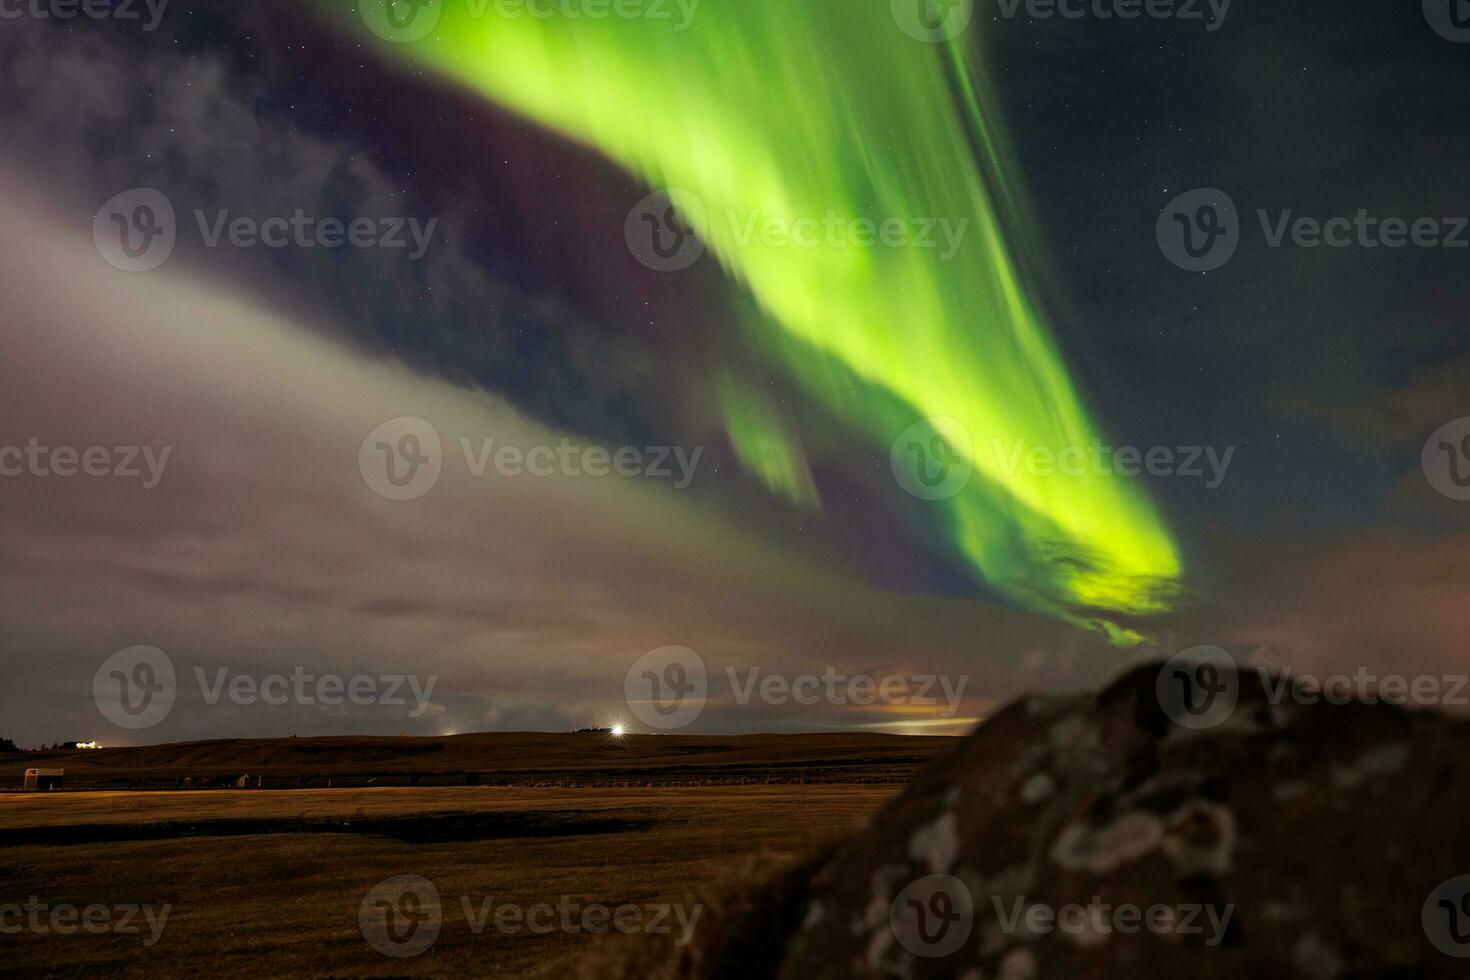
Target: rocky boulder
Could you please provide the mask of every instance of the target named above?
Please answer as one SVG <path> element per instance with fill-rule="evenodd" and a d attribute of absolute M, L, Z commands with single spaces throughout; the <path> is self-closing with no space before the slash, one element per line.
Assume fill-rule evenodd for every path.
<path fill-rule="evenodd" d="M 704 977 L 774 975 L 790 979 L 959 977 L 963 980 L 1030 980 L 1040 978 L 1470 977 L 1470 724 L 1435 712 L 1359 702 L 1335 704 L 1281 695 L 1268 676 L 1243 671 L 1221 702 L 1156 666 L 1133 671 L 1097 695 L 1018 701 L 983 724 L 952 755 L 935 762 L 877 816 L 866 833 L 724 907 L 675 961 L 640 965 L 638 975 Z"/>

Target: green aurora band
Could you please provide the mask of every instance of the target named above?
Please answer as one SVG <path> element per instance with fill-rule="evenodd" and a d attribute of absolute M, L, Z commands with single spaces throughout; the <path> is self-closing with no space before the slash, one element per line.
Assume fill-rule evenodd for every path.
<path fill-rule="evenodd" d="M 749 295 L 751 341 L 883 454 L 915 420 L 944 416 L 952 445 L 968 448 L 975 470 L 964 491 L 946 500 L 920 502 L 948 546 L 1010 602 L 1104 632 L 1121 644 L 1140 639 L 1126 621 L 1168 611 L 1181 570 L 1177 551 L 1154 507 L 1135 484 L 1115 475 L 1038 475 L 1010 465 L 998 448 L 1090 446 L 1097 435 L 1047 324 L 1020 274 L 1022 248 L 1006 238 L 1029 221 L 1018 191 L 1008 183 L 1008 152 L 991 97 L 976 88 L 966 36 L 936 46 L 900 31 L 887 0 L 703 0 L 686 26 L 675 0 L 658 3 L 672 19 L 565 17 L 560 1 L 528 0 L 505 14 L 495 0 L 431 0 L 416 16 L 440 15 L 432 32 L 411 43 L 380 42 L 389 54 L 453 79 L 518 114 L 598 150 L 654 188 L 677 188 L 670 195 L 726 271 Z M 946 262 L 940 248 L 864 247 L 828 242 L 799 247 L 746 234 L 751 219 L 822 219 L 831 212 L 849 218 L 938 217 L 967 222 L 961 248 Z M 791 430 L 739 386 L 719 387 L 727 430 L 743 463 L 779 495 L 802 505 L 815 499 L 804 453 Z M 384 0 L 361 0 L 363 18 L 382 17 Z M 628 0 L 611 0 L 602 10 L 624 9 Z"/>

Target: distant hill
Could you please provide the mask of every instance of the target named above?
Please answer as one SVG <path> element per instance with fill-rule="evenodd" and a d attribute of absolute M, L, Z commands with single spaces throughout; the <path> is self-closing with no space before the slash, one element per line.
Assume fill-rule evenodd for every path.
<path fill-rule="evenodd" d="M 756 782 L 899 782 L 959 740 L 946 737 L 848 733 L 793 735 L 694 736 L 521 733 L 484 733 L 439 737 L 343 737 L 200 741 L 149 746 L 0 754 L 0 787 L 20 786 L 26 767 L 65 767 L 67 788 L 167 788 L 191 779 L 193 785 L 215 785 L 249 774 L 250 784 L 278 788 L 298 785 L 437 784 L 474 782 L 516 784 L 547 782 L 562 784 Z"/>

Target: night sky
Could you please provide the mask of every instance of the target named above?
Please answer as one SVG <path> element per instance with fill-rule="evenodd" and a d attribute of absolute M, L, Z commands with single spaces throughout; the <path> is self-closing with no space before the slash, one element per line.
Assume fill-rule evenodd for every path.
<path fill-rule="evenodd" d="M 0 475 L 0 734 L 26 745 L 75 738 L 121 743 L 217 737 L 573 728 L 625 719 L 624 673 L 645 652 L 674 644 L 697 650 L 720 680 L 692 732 L 869 728 L 955 733 L 1023 690 L 1089 686 L 1134 661 L 1204 644 L 1316 671 L 1464 671 L 1470 634 L 1470 507 L 1421 456 L 1431 435 L 1470 415 L 1470 233 L 1463 173 L 1470 151 L 1470 47 L 1435 32 L 1433 3 L 1235 2 L 1222 21 L 1004 16 L 1000 0 L 977 0 L 970 25 L 946 45 L 914 39 L 880 0 L 703 0 L 685 32 L 655 20 L 476 19 L 448 0 L 435 34 L 404 45 L 374 37 L 353 2 L 170 2 L 157 21 L 0 19 L 0 249 L 0 446 L 171 447 L 161 478 Z M 166 721 L 142 733 L 109 727 L 93 700 L 93 674 L 112 653 L 138 644 L 165 649 L 181 672 L 419 674 L 437 678 L 430 708 L 205 705 L 190 681 Z M 826 670 L 968 677 L 964 706 L 944 718 L 932 707 L 738 705 L 726 697 L 725 667 L 791 674 Z M 967 221 L 952 259 L 936 248 L 743 246 L 725 212 Z M 208 246 L 192 214 L 393 218 L 432 233 L 408 248 Z M 506 446 L 668 447 L 672 476 L 472 475 L 459 439 Z M 1203 475 L 1001 473 L 995 446 L 1061 440 L 1199 455 Z M 115 195 L 156 188 L 177 212 L 177 246 L 157 269 L 123 272 L 93 240 Z M 380 422 L 424 418 L 443 440 L 438 483 L 417 499 L 388 500 L 359 458 Z M 1208 272 L 1178 268 L 1158 238 L 1174 201 L 1199 188 L 1233 201 L 1237 251 Z M 1277 222 L 1359 215 L 1438 227 L 1437 247 L 1271 245 Z M 628 244 L 648 194 L 670 187 L 704 254 L 676 271 Z M 936 452 L 971 439 L 969 483 L 934 499 L 899 471 L 909 451 Z M 673 447 L 698 462 L 682 486 Z"/>

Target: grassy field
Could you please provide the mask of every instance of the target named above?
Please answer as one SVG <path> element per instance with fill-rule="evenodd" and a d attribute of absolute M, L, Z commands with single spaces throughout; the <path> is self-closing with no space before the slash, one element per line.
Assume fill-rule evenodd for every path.
<path fill-rule="evenodd" d="M 864 784 L 588 788 L 466 787 L 105 793 L 0 794 L 0 905 L 38 899 L 43 927 L 0 937 L 0 973 L 7 976 L 80 975 L 483 976 L 564 977 L 594 944 L 620 940 L 595 907 L 638 906 L 620 920 L 629 931 L 654 925 L 660 904 L 669 905 L 658 941 L 679 942 L 682 920 L 702 913 L 700 896 L 710 885 L 750 864 L 772 868 L 860 826 L 899 786 Z M 440 932 L 428 950 L 410 960 L 386 957 L 364 938 L 358 914 L 371 889 L 398 874 L 423 876 L 438 890 Z M 62 905 L 107 907 L 110 923 L 118 923 L 124 906 L 152 906 L 155 922 L 169 906 L 158 937 L 142 913 L 133 916 L 138 934 L 60 934 L 49 917 Z M 534 920 L 541 932 L 532 932 L 514 915 L 539 905 L 552 907 Z M 432 921 L 432 909 L 401 907 L 424 922 Z M 612 937 L 587 934 L 582 921 L 607 929 Z"/>

